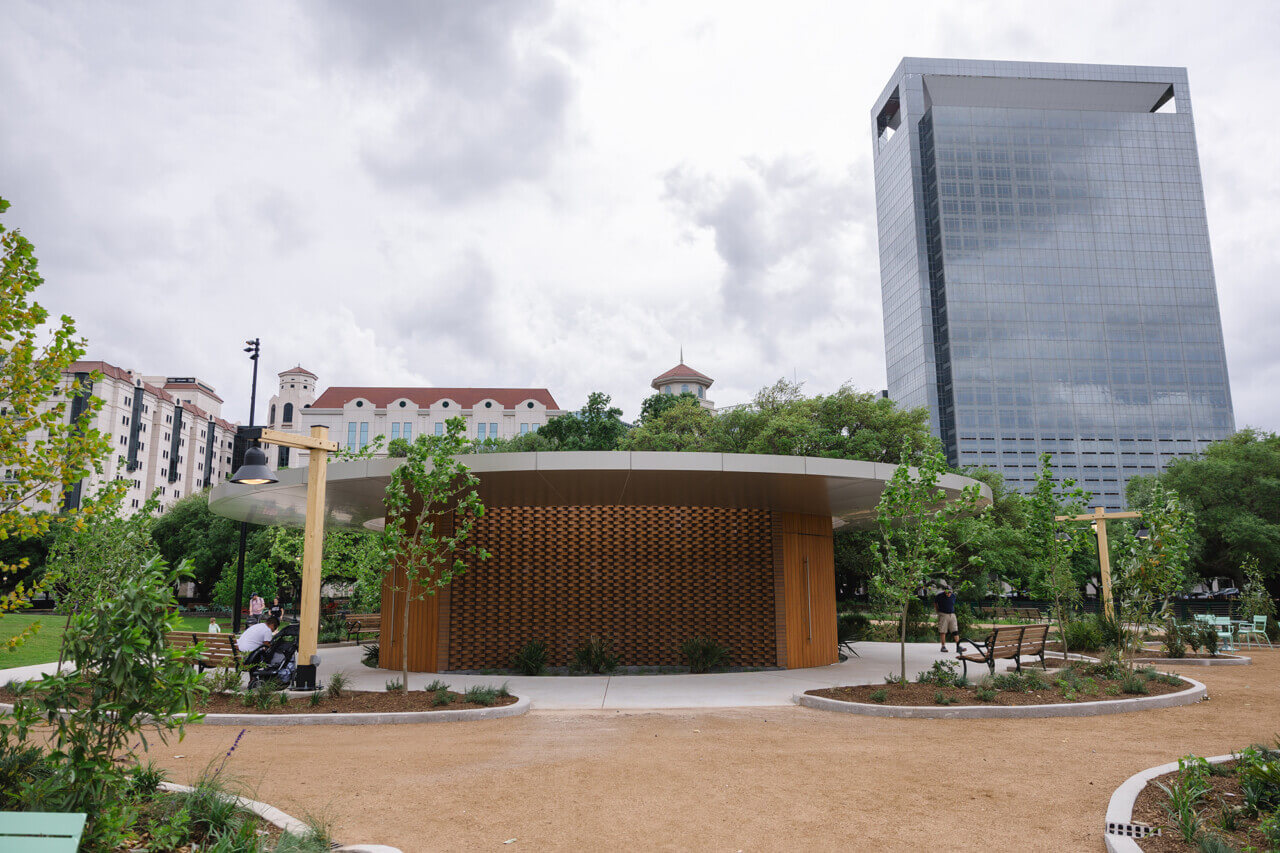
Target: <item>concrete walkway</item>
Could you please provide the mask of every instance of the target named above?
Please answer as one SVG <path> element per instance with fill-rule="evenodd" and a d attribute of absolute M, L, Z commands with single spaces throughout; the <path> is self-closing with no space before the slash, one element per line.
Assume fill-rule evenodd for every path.
<path fill-rule="evenodd" d="M 531 698 L 533 710 L 625 710 L 777 706 L 792 705 L 792 696 L 810 689 L 845 685 L 882 683 L 887 675 L 898 673 L 899 663 L 898 643 L 857 643 L 858 657 L 825 667 L 733 673 L 654 675 L 541 676 L 537 677 L 468 675 L 449 673 L 409 673 L 409 689 L 420 689 L 438 677 L 459 692 L 472 685 L 499 685 L 505 682 L 514 694 Z M 322 648 L 318 677 L 326 682 L 331 673 L 341 671 L 350 678 L 352 689 L 383 690 L 388 680 L 400 680 L 400 671 L 368 668 L 361 663 L 361 647 Z M 907 676 L 913 680 L 918 672 L 929 668 L 935 660 L 955 658 L 955 652 L 941 653 L 937 644 L 907 644 Z M 986 668 L 981 665 L 969 669 L 971 677 L 983 675 Z"/>

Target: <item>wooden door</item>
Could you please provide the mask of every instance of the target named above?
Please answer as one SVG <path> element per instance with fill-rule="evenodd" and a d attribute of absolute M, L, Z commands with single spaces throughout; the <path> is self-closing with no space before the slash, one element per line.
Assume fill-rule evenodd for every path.
<path fill-rule="evenodd" d="M 819 666 L 834 663 L 838 658 L 837 648 L 833 541 L 829 532 L 826 536 L 801 533 L 783 532 L 784 591 L 786 618 L 787 668 Z"/>

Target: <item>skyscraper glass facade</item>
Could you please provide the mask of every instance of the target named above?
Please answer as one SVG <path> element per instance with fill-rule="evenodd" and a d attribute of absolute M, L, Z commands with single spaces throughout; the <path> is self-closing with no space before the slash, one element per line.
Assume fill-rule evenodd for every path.
<path fill-rule="evenodd" d="M 1013 489 L 1028 490 L 1041 452 L 1052 453 L 1060 474 L 1074 478 L 1095 495 L 1094 505 L 1122 508 L 1125 482 L 1231 434 L 1234 426 L 1186 69 L 914 59 L 904 59 L 872 112 L 889 392 L 901 405 L 926 406 L 951 463 L 997 469 Z"/>

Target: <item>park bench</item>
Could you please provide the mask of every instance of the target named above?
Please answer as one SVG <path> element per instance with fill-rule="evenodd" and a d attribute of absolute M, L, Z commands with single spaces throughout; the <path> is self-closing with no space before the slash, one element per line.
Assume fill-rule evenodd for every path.
<path fill-rule="evenodd" d="M 347 640 L 354 640 L 358 642 L 363 634 L 369 634 L 380 635 L 382 619 L 381 614 L 349 614 L 346 619 Z"/>
<path fill-rule="evenodd" d="M 78 850 L 87 815 L 80 813 L 10 812 L 0 812 L 0 849 L 18 851 L 25 853 L 74 853 Z"/>
<path fill-rule="evenodd" d="M 961 641 L 974 647 L 974 652 L 958 655 L 967 678 L 967 662 L 985 663 L 993 675 L 995 671 L 995 660 L 1012 659 L 1017 670 L 1021 670 L 1020 657 L 1039 656 L 1043 668 L 1047 668 L 1045 664 L 1045 645 L 1050 625 L 1045 624 L 1018 626 L 998 626 L 981 642 L 966 639 Z"/>
<path fill-rule="evenodd" d="M 232 633 L 216 633 L 181 631 L 167 633 L 166 641 L 170 646 L 179 649 L 189 647 L 199 643 L 203 644 L 203 649 L 197 662 L 198 669 L 202 672 L 207 668 L 230 667 L 238 667 L 240 663 L 240 655 Z"/>

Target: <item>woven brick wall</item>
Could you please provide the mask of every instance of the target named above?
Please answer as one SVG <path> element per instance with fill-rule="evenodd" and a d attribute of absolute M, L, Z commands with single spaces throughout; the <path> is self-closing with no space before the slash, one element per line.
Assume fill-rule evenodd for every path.
<path fill-rule="evenodd" d="M 677 643 L 695 635 L 707 636 L 733 648 L 733 665 L 772 666 L 778 664 L 772 519 L 768 510 L 715 508 L 590 506 L 582 507 L 491 507 L 473 530 L 474 541 L 492 553 L 492 559 L 471 567 L 451 584 L 448 608 L 448 669 L 504 668 L 523 643 L 537 638 L 550 644 L 551 665 L 568 665 L 576 646 L 592 635 L 612 639 L 624 665 L 650 666 L 680 663 Z"/>

